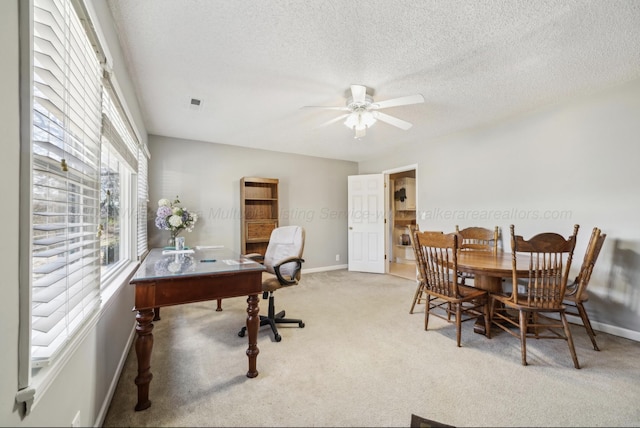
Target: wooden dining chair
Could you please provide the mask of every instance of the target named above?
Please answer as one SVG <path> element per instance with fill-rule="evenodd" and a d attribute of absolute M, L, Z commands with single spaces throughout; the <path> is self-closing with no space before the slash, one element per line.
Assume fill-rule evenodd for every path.
<path fill-rule="evenodd" d="M 496 225 L 494 229 L 490 229 L 481 227 L 468 227 L 461 230 L 457 224 L 455 227 L 455 232 L 460 234 L 462 240 L 459 244 L 459 250 L 466 250 L 487 251 L 496 255 L 498 251 L 499 228 Z"/>
<path fill-rule="evenodd" d="M 498 250 L 499 229 L 497 225 L 493 230 L 491 229 L 480 227 L 468 227 L 461 230 L 457 224 L 455 227 L 455 231 L 459 236 L 459 250 L 464 251 L 468 250 L 475 251 L 482 251 L 497 255 Z M 458 276 L 468 285 L 472 285 L 466 281 L 468 280 L 474 280 L 474 274 L 464 272 L 460 272 Z"/>
<path fill-rule="evenodd" d="M 418 251 L 417 242 L 415 236 L 416 233 L 419 232 L 419 227 L 416 223 L 416 225 L 408 225 L 409 230 L 410 240 L 414 252 L 416 263 L 416 276 L 417 286 L 414 295 L 409 313 L 412 314 L 416 305 L 426 302 L 427 296 L 424 290 L 424 283 L 426 279 L 426 275 L 424 271 L 423 267 L 419 262 L 417 256 Z"/>
<path fill-rule="evenodd" d="M 417 246 L 416 258 L 425 276 L 423 284 L 423 290 L 426 295 L 425 316 L 425 330 L 428 329 L 429 318 L 431 314 L 452 323 L 451 317 L 455 318 L 457 346 L 461 347 L 461 323 L 484 316 L 486 330 L 489 330 L 489 317 L 488 294 L 485 290 L 477 289 L 460 284 L 457 274 L 458 235 L 454 233 L 446 234 L 439 232 L 416 232 L 414 236 Z"/>
<path fill-rule="evenodd" d="M 592 327 L 587 313 L 583 303 L 589 300 L 587 289 L 591 275 L 599 254 L 607 235 L 601 233 L 600 228 L 594 227 L 586 250 L 582 265 L 578 274 L 573 283 L 567 285 L 567 290 L 565 294 L 564 303 L 567 307 L 566 314 L 573 316 L 580 317 L 585 328 L 591 340 L 594 350 L 600 351 L 595 338 L 596 335 Z"/>
<path fill-rule="evenodd" d="M 425 289 L 426 274 L 423 267 L 419 262 L 418 258 L 415 256 L 416 266 L 416 273 L 417 286 L 414 295 L 409 313 L 412 315 L 416 305 L 427 302 L 427 296 Z M 418 253 L 419 249 L 417 245 L 417 241 L 414 234 L 419 231 L 419 225 L 412 225 L 408 226 L 410 233 L 410 241 L 415 255 Z M 444 234 L 444 232 L 440 231 L 438 233 Z"/>
<path fill-rule="evenodd" d="M 573 235 L 566 239 L 557 233 L 540 233 L 527 240 L 515 234 L 514 225 L 511 225 L 512 273 L 513 288 L 510 294 L 491 294 L 490 314 L 492 323 L 508 333 L 520 339 L 522 365 L 527 365 L 526 354 L 526 337 L 533 337 L 537 339 L 562 339 L 567 341 L 575 368 L 580 368 L 565 311 L 566 307 L 563 303 L 579 225 L 574 226 Z M 528 269 L 529 273 L 524 288 L 524 293 L 519 293 L 517 270 L 522 268 L 517 263 L 517 254 L 527 254 L 530 258 Z M 514 319 L 509 311 L 518 311 L 518 319 Z M 488 328 L 488 337 L 491 337 L 491 332 Z"/>

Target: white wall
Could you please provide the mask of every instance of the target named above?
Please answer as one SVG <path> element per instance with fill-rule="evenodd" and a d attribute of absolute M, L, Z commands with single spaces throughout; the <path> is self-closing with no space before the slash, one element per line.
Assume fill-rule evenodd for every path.
<path fill-rule="evenodd" d="M 528 237 L 543 231 L 553 231 L 568 236 L 572 231 L 572 226 L 577 223 L 580 227 L 572 272 L 579 268 L 593 227 L 599 227 L 608 235 L 590 283 L 591 297 L 587 308 L 597 328 L 640 340 L 640 202 L 640 168 L 640 79 L 578 99 L 571 100 L 479 129 L 396 150 L 394 156 L 364 162 L 359 165 L 359 173 L 377 172 L 418 162 L 418 223 L 422 229 L 453 231 L 455 224 L 463 226 L 500 226 L 506 251 L 510 249 L 509 224 L 515 224 L 516 233 Z M 542 218 L 547 212 L 559 218 Z"/>
<path fill-rule="evenodd" d="M 155 136 L 151 135 L 148 140 L 152 157 L 149 166 L 150 207 L 148 232 L 151 246 L 163 246 L 169 237 L 169 231 L 159 231 L 153 223 L 158 199 L 163 198 L 173 199 L 178 195 L 183 206 L 198 213 L 199 217 L 193 232 L 182 232 L 188 246 L 220 244 L 233 249 L 240 249 L 240 179 L 244 176 L 279 178 L 279 205 L 281 225 L 299 225 L 305 227 L 306 235 L 303 269 L 322 268 L 345 264 L 347 259 L 347 176 L 357 174 L 357 163 L 351 162 L 236 147 L 227 145 Z M 340 254 L 340 261 L 336 262 L 335 255 Z"/>

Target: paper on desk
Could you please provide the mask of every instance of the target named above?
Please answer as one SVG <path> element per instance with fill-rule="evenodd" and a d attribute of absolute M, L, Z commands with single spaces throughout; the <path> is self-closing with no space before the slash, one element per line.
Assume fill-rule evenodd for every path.
<path fill-rule="evenodd" d="M 184 254 L 193 254 L 195 250 L 191 249 L 187 249 L 185 250 L 163 250 L 162 254 L 165 255 Z"/>
<path fill-rule="evenodd" d="M 225 247 L 222 245 L 201 245 L 199 246 L 194 247 L 199 250 L 204 249 L 220 249 Z"/>
<path fill-rule="evenodd" d="M 222 260 L 222 262 L 228 265 L 236 265 L 245 264 L 254 263 L 253 261 L 245 259 L 239 259 L 241 260 L 235 259 L 228 259 L 226 260 Z"/>

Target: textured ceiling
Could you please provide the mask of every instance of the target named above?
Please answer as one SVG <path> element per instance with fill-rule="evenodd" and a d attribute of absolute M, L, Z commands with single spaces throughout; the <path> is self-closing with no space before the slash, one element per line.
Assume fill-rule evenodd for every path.
<path fill-rule="evenodd" d="M 243 0 L 108 0 L 150 134 L 356 161 L 384 155 L 407 143 L 427 144 L 434 138 L 499 121 L 568 98 L 575 97 L 640 77 L 640 0 L 579 0 L 575 1 L 523 0 L 403 0 Z M 419 93 L 425 97 L 425 103 L 384 109 L 383 112 L 413 123 L 407 132 L 378 121 L 361 140 L 340 122 L 318 127 L 343 112 L 301 108 L 310 105 L 345 106 L 345 92 L 352 83 L 372 88 L 375 102 Z M 204 101 L 198 110 L 190 106 L 191 97 Z"/>

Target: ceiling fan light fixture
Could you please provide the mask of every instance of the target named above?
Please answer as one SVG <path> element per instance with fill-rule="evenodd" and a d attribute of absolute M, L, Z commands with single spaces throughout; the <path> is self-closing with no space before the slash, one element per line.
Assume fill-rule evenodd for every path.
<path fill-rule="evenodd" d="M 360 138 L 366 136 L 366 129 L 372 126 L 376 121 L 376 119 L 373 114 L 369 111 L 363 110 L 359 110 L 351 113 L 344 122 L 345 126 L 355 131 L 355 138 Z"/>

